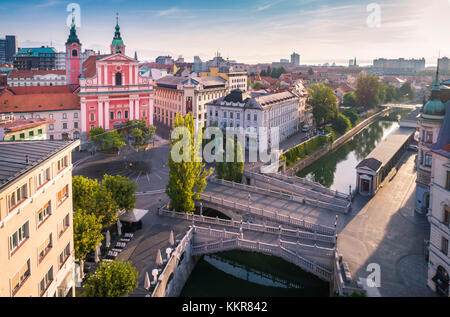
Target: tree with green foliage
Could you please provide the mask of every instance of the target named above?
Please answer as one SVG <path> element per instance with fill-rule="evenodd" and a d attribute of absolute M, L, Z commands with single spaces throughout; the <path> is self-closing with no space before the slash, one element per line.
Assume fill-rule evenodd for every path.
<path fill-rule="evenodd" d="M 330 120 L 337 116 L 338 110 L 337 102 L 337 98 L 334 93 L 334 91 L 330 88 L 321 83 L 317 83 L 312 85 L 308 90 L 308 102 L 312 107 L 312 112 L 317 124 L 321 124 L 322 122 Z"/>
<path fill-rule="evenodd" d="M 91 179 L 86 177 L 80 176 L 75 176 L 72 178 L 72 182 L 73 204 L 74 210 L 80 209 L 88 211 L 92 210 L 94 207 L 94 201 L 93 197 L 99 189 L 100 185 L 96 179 Z"/>
<path fill-rule="evenodd" d="M 118 218 L 118 212 L 119 208 L 111 192 L 109 192 L 107 188 L 100 187 L 93 197 L 94 208 L 86 211 L 95 214 L 97 218 L 101 218 L 102 227 L 105 228 L 110 226 L 117 222 Z"/>
<path fill-rule="evenodd" d="M 253 85 L 253 89 L 256 90 L 260 90 L 262 86 L 262 83 L 260 82 L 255 82 Z"/>
<path fill-rule="evenodd" d="M 199 199 L 200 195 L 204 190 L 206 186 L 206 177 L 212 174 L 212 169 L 206 171 L 201 155 L 202 132 L 200 128 L 195 134 L 194 121 L 193 116 L 189 113 L 184 117 L 177 114 L 174 123 L 174 128 L 170 141 L 171 151 L 169 154 L 168 165 L 170 169 L 169 174 L 169 181 L 166 188 L 166 192 L 171 200 L 172 208 L 179 212 L 192 213 L 195 209 L 195 200 Z"/>
<path fill-rule="evenodd" d="M 101 186 L 110 192 L 117 205 L 120 210 L 132 211 L 135 207 L 136 198 L 135 193 L 137 189 L 137 184 L 133 181 L 126 177 L 119 175 L 113 176 L 105 174 L 103 179 L 101 183 Z"/>
<path fill-rule="evenodd" d="M 101 262 L 95 273 L 90 275 L 87 279 L 84 285 L 83 297 L 117 297 L 127 295 L 134 291 L 138 286 L 137 277 L 138 279 L 138 272 L 131 264 L 131 262 L 123 262 L 115 260 L 110 262 L 105 261 Z"/>
<path fill-rule="evenodd" d="M 310 67 L 308 70 L 308 75 L 314 75 L 314 72 L 312 68 Z"/>
<path fill-rule="evenodd" d="M 415 93 L 410 82 L 406 82 L 400 87 L 399 91 L 402 97 L 403 97 L 408 100 L 413 100 L 415 97 Z"/>
<path fill-rule="evenodd" d="M 352 108 L 356 106 L 356 96 L 355 92 L 349 92 L 344 94 L 342 104 L 343 107 L 350 107 Z"/>
<path fill-rule="evenodd" d="M 350 121 L 352 126 L 356 126 L 355 125 L 359 118 L 355 109 L 347 109 L 343 111 L 342 114 L 347 117 Z"/>
<path fill-rule="evenodd" d="M 101 234 L 102 224 L 102 219 L 97 217 L 93 214 L 82 210 L 77 210 L 73 216 L 73 227 L 74 243 L 75 257 L 80 264 L 81 274 L 83 275 L 84 266 L 84 262 L 88 254 L 93 251 L 100 243 L 103 239 L 103 235 Z"/>
<path fill-rule="evenodd" d="M 244 161 L 242 145 L 239 141 L 235 142 L 229 137 L 226 142 L 227 142 L 226 149 L 233 149 L 234 154 L 231 158 L 231 155 L 226 155 L 225 162 L 219 162 L 216 164 L 217 178 L 235 182 L 241 183 L 244 170 Z"/>
<path fill-rule="evenodd" d="M 333 126 L 334 130 L 343 135 L 344 134 L 349 130 L 350 130 L 352 126 L 350 120 L 346 116 L 341 113 L 339 113 L 337 117 L 333 120 Z"/>
<path fill-rule="evenodd" d="M 117 132 L 116 130 L 108 131 L 103 130 L 103 128 L 99 127 L 90 130 L 90 138 L 100 146 L 104 150 L 109 150 L 113 149 L 118 150 L 124 146 L 125 146 L 125 142 L 122 139 L 122 135 Z"/>
<path fill-rule="evenodd" d="M 358 78 L 357 83 L 356 98 L 356 102 L 357 106 L 366 109 L 370 109 L 375 107 L 379 105 L 384 100 L 383 95 L 384 91 L 382 86 L 377 75 L 371 74 L 361 74 Z"/>
<path fill-rule="evenodd" d="M 390 102 L 399 101 L 401 98 L 401 96 L 399 96 L 399 93 L 397 88 L 389 84 L 383 84 L 385 92 L 385 102 Z"/>
<path fill-rule="evenodd" d="M 126 123 L 125 129 L 127 132 L 129 134 L 134 138 L 135 144 L 139 146 L 147 144 L 150 140 L 154 138 L 156 134 L 156 127 L 154 126 L 147 126 L 147 122 L 144 120 L 131 120 Z"/>

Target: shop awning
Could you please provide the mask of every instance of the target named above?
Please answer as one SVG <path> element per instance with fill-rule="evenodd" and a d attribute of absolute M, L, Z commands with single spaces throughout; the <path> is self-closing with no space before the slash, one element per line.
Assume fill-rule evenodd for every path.
<path fill-rule="evenodd" d="M 135 209 L 131 211 L 120 216 L 120 218 L 119 218 L 121 222 L 127 222 L 132 223 L 139 222 L 148 212 L 148 210 L 140 209 Z"/>

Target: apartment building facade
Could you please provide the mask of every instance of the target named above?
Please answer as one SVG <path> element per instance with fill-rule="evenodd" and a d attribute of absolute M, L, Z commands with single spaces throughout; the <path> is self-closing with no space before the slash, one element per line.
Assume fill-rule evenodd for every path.
<path fill-rule="evenodd" d="M 226 80 L 218 76 L 197 77 L 189 78 L 166 76 L 155 82 L 155 119 L 173 129 L 174 118 L 178 114 L 184 116 L 188 113 L 192 114 L 194 118 L 198 120 L 198 126 L 204 127 L 207 119 L 207 103 L 224 96 L 228 93 L 228 85 Z"/>
<path fill-rule="evenodd" d="M 207 111 L 208 115 L 207 126 L 216 126 L 225 131 L 228 128 L 242 128 L 245 134 L 245 147 L 249 149 L 254 149 L 259 147 L 260 137 L 257 133 L 259 128 L 266 128 L 268 133 L 267 139 L 270 145 L 277 140 L 271 140 L 270 129 L 276 127 L 279 129 L 279 138 L 278 142 L 281 142 L 293 134 L 298 131 L 299 119 L 299 97 L 290 91 L 272 94 L 253 94 L 239 90 L 234 90 L 226 96 L 213 101 L 207 104 Z"/>
<path fill-rule="evenodd" d="M 13 70 L 8 76 L 8 85 L 11 87 L 15 87 L 40 86 L 57 86 L 66 85 L 66 74 L 65 70 Z"/>
<path fill-rule="evenodd" d="M 79 141 L 26 141 L 22 142 L 0 142 L 0 242 L 0 266 L 2 270 L 0 277 L 0 297 L 59 297 L 74 296 L 74 266 L 72 183 L 72 150 L 79 145 Z"/>
<path fill-rule="evenodd" d="M 450 231 L 450 100 L 446 104 L 446 114 L 436 143 L 430 146 L 432 153 L 432 163 L 430 193 L 430 210 L 428 218 L 431 225 L 430 234 L 428 274 L 428 286 L 441 295 L 446 296 L 450 296 L 449 288 L 450 282 L 450 255 L 449 251 Z"/>

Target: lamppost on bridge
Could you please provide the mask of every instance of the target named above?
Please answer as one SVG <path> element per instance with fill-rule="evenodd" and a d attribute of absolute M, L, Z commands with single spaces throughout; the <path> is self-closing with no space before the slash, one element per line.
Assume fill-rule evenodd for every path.
<path fill-rule="evenodd" d="M 251 195 L 249 192 L 248 197 L 248 206 L 250 206 L 251 202 Z"/>
<path fill-rule="evenodd" d="M 200 211 L 199 209 L 200 213 L 200 216 L 202 216 L 203 205 L 201 201 L 199 204 L 199 207 Z"/>

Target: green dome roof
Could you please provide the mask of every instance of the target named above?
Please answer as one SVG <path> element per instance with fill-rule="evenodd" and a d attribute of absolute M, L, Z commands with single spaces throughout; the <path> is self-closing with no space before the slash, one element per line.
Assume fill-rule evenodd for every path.
<path fill-rule="evenodd" d="M 441 116 L 445 115 L 445 106 L 439 99 L 435 99 L 427 102 L 423 110 L 423 113 L 428 115 L 432 115 Z"/>

